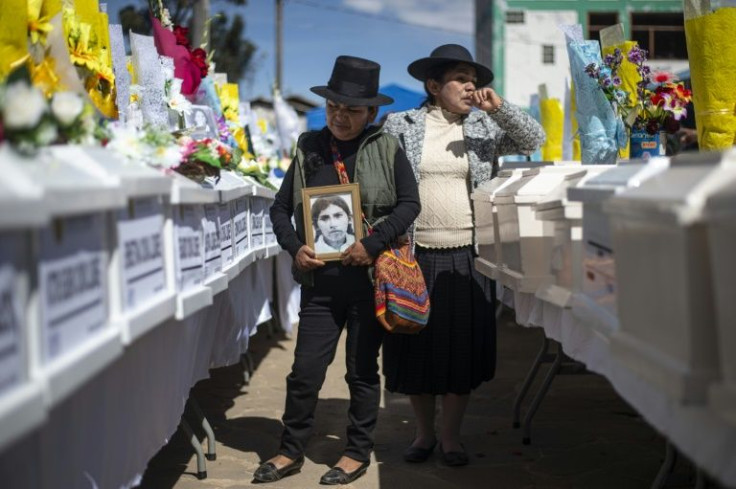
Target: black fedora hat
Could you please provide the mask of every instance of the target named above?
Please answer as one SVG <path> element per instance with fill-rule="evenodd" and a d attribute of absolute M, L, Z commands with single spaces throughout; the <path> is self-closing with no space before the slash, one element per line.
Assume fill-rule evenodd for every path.
<path fill-rule="evenodd" d="M 446 44 L 438 47 L 433 50 L 429 57 L 419 59 L 411 63 L 408 67 L 408 72 L 415 78 L 421 81 L 426 81 L 430 72 L 433 68 L 443 64 L 461 62 L 472 66 L 476 69 L 477 82 L 477 86 L 481 87 L 486 85 L 493 81 L 494 76 L 491 70 L 487 67 L 474 61 L 470 53 L 465 47 L 455 44 Z"/>
<path fill-rule="evenodd" d="M 352 106 L 379 106 L 391 104 L 395 100 L 378 92 L 380 65 L 367 59 L 343 55 L 336 58 L 331 77 L 326 86 L 317 86 L 310 88 L 312 92 L 329 100 L 339 103 Z"/>

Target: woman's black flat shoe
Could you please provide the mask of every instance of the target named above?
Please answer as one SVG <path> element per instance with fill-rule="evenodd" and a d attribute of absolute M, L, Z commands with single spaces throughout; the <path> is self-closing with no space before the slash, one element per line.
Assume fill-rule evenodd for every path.
<path fill-rule="evenodd" d="M 469 462 L 469 458 L 467 454 L 464 450 L 464 446 L 460 445 L 463 447 L 463 451 L 444 452 L 440 443 L 439 449 L 440 453 L 445 464 L 449 466 L 454 466 L 454 467 L 467 465 Z"/>
<path fill-rule="evenodd" d="M 430 457 L 434 450 L 437 443 L 435 440 L 431 447 L 427 448 L 418 447 L 414 446 L 410 446 L 404 451 L 403 456 L 404 461 L 411 463 L 421 463 L 426 461 Z"/>
<path fill-rule="evenodd" d="M 304 463 L 304 456 L 302 455 L 289 464 L 288 464 L 281 468 L 277 468 L 272 462 L 266 462 L 260 465 L 254 473 L 254 480 L 260 482 L 272 482 L 277 481 L 285 477 L 299 472 Z"/>
<path fill-rule="evenodd" d="M 344 485 L 352 482 L 361 476 L 366 472 L 370 462 L 366 461 L 360 465 L 357 469 L 349 473 L 345 472 L 341 467 L 333 467 L 320 478 L 320 483 L 326 485 Z"/>

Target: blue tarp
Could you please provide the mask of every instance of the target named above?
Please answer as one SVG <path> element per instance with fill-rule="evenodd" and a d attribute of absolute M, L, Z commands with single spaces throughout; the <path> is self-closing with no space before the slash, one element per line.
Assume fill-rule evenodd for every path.
<path fill-rule="evenodd" d="M 376 120 L 376 122 L 380 121 L 383 116 L 389 113 L 403 111 L 419 107 L 426 97 L 424 93 L 407 89 L 397 84 L 389 84 L 379 89 L 379 92 L 395 99 L 393 104 L 380 107 Z M 308 130 L 318 130 L 324 127 L 326 123 L 325 116 L 325 106 L 310 110 L 306 115 Z"/>

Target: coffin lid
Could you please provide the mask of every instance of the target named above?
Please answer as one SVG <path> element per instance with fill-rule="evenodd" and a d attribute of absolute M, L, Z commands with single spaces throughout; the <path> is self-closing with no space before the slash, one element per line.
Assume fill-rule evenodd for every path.
<path fill-rule="evenodd" d="M 507 203 L 512 196 L 513 200 L 516 204 L 536 203 L 542 198 L 546 196 L 558 185 L 563 181 L 566 175 L 580 172 L 581 168 L 579 165 L 571 166 L 549 166 L 524 170 L 520 179 L 500 190 L 496 193 L 496 197 Z"/>
<path fill-rule="evenodd" d="M 568 189 L 568 199 L 588 203 L 600 202 L 630 187 L 637 187 L 645 180 L 669 167 L 669 158 L 659 157 L 650 159 L 647 164 L 639 160 L 622 162 L 592 178 L 588 179 L 584 184 Z"/>
<path fill-rule="evenodd" d="M 604 210 L 612 214 L 625 216 L 629 218 L 660 221 L 663 219 L 674 220 L 680 225 L 689 225 L 717 215 L 736 215 L 736 151 L 729 150 L 716 157 L 712 154 L 705 156 L 694 153 L 689 160 L 685 155 L 677 161 L 675 165 L 650 178 L 638 187 L 627 189 L 604 204 Z"/>
<path fill-rule="evenodd" d="M 505 169 L 498 172 L 497 176 L 492 179 L 481 184 L 472 192 L 471 197 L 472 200 L 487 202 L 492 202 L 495 194 L 499 190 L 514 181 L 520 178 L 523 170 L 519 169 L 512 170 L 510 169 Z"/>

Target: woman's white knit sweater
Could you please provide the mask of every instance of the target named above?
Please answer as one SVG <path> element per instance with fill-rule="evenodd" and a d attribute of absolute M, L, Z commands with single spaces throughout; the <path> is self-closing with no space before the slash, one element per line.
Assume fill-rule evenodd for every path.
<path fill-rule="evenodd" d="M 469 189 L 469 165 L 463 135 L 462 116 L 448 112 L 433 106 L 428 110 L 426 118 L 426 129 L 419 168 L 419 192 L 422 209 L 415 222 L 415 243 L 428 248 L 449 248 L 469 245 L 473 244 L 473 228 L 472 207 Z"/>

